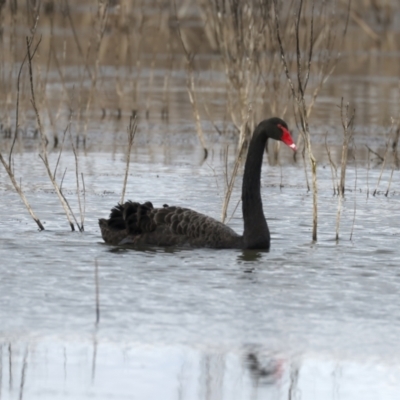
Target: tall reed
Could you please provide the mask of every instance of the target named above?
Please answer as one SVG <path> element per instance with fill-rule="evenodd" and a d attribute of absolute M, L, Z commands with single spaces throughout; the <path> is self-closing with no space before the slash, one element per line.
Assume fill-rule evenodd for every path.
<path fill-rule="evenodd" d="M 287 46 L 289 42 L 285 44 L 281 31 L 282 20 L 281 11 L 284 7 L 284 3 L 278 0 L 273 0 L 277 41 L 278 41 L 284 70 L 287 78 L 294 103 L 294 112 L 300 128 L 301 137 L 307 153 L 311 171 L 312 179 L 313 209 L 312 234 L 312 240 L 317 241 L 318 214 L 317 162 L 312 150 L 312 143 L 309 118 L 321 88 L 334 70 L 341 53 L 334 48 L 337 32 L 337 17 L 335 17 L 335 8 L 329 10 L 327 4 L 323 3 L 316 4 L 314 0 L 309 3 L 305 3 L 301 0 L 295 1 L 294 30 L 293 34 L 294 38 L 295 58 L 294 66 L 290 68 Z M 308 90 L 311 73 L 315 74 L 319 77 L 314 90 Z M 343 43 L 347 30 L 347 18 L 342 31 L 341 39 Z M 316 20 L 315 15 L 317 11 L 320 17 Z M 309 91 L 312 99 L 306 97 Z M 351 5 L 348 1 L 348 13 Z"/>
<path fill-rule="evenodd" d="M 342 204 L 345 192 L 345 181 L 349 148 L 350 141 L 352 141 L 354 132 L 353 125 L 355 114 L 355 110 L 350 110 L 349 103 L 347 103 L 344 107 L 343 103 L 343 99 L 342 97 L 340 108 L 340 113 L 343 130 L 343 139 L 342 148 L 340 176 L 340 180 L 337 184 L 338 202 L 336 222 L 336 241 L 340 240 L 339 239 L 339 233 L 340 221 L 342 210 Z"/>

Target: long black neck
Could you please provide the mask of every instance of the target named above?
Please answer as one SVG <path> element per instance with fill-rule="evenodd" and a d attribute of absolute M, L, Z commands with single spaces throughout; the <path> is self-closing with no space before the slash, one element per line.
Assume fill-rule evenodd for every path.
<path fill-rule="evenodd" d="M 244 171 L 242 191 L 242 205 L 244 224 L 244 232 L 243 236 L 245 248 L 260 249 L 269 249 L 270 245 L 270 235 L 267 223 L 264 216 L 260 190 L 260 183 L 262 163 L 266 142 L 268 138 L 267 126 L 260 124 L 256 129 L 251 140 L 249 147 Z"/>

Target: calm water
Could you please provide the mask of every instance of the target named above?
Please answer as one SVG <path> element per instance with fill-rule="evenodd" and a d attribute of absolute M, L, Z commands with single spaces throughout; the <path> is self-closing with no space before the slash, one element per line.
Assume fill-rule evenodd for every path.
<path fill-rule="evenodd" d="M 395 169 L 389 195 L 385 196 L 391 176 L 391 150 L 399 116 L 399 53 L 395 21 L 387 34 L 392 34 L 392 46 L 359 46 L 360 29 L 351 21 L 346 46 L 335 71 L 323 87 L 309 121 L 313 144 L 318 163 L 319 199 L 319 242 L 311 243 L 311 194 L 307 192 L 302 162 L 295 163 L 288 149 L 281 149 L 278 162 L 263 162 L 262 195 L 273 242 L 269 253 L 232 250 L 124 249 L 104 245 L 97 223 L 120 199 L 125 168 L 126 128 L 133 108 L 139 113 L 139 128 L 134 143 L 126 199 L 190 207 L 219 219 L 224 191 L 225 153 L 231 170 L 237 134 L 231 123 L 225 72 L 216 54 L 199 52 L 195 59 L 195 86 L 209 156 L 205 162 L 195 132 L 193 111 L 188 100 L 186 65 L 182 54 L 163 48 L 163 40 L 150 41 L 161 20 L 142 36 L 132 19 L 132 40 L 152 46 L 130 54 L 126 63 L 114 54 L 125 39 L 105 33 L 106 46 L 101 52 L 96 88 L 88 108 L 91 84 L 64 12 L 56 7 L 54 43 L 49 40 L 50 20 L 42 15 L 38 33 L 44 38 L 34 62 L 34 79 L 43 127 L 48 138 L 51 164 L 54 169 L 58 154 L 52 148 L 55 133 L 61 142 L 72 109 L 73 113 L 57 175 L 67 198 L 79 219 L 74 162 L 69 133 L 75 142 L 79 131 L 79 164 L 85 178 L 85 233 L 72 232 L 40 160 L 35 115 L 31 107 L 27 66 L 22 72 L 19 122 L 20 128 L 13 159 L 16 176 L 46 230 L 38 231 L 0 166 L 0 400 L 68 398 L 72 399 L 203 400 L 289 399 L 294 400 L 393 400 L 400 394 L 400 256 L 399 239 L 400 190 L 399 171 Z M 5 6 L 0 56 L 0 149 L 6 156 L 11 142 L 9 133 L 15 125 L 16 81 L 25 48 L 28 19 L 23 10 L 16 21 Z M 346 198 L 343 203 L 339 244 L 334 240 L 338 200 L 333 194 L 325 141 L 329 144 L 334 161 L 340 165 L 342 130 L 339 107 L 341 99 L 356 109 L 354 143 L 349 152 Z M 70 7 L 85 52 L 93 35 L 92 4 L 84 1 L 82 7 Z M 257 98 L 252 105 L 256 119 L 267 118 L 269 101 Z M 99 268 L 100 321 L 96 326 L 95 265 Z M 240 206 L 228 223 L 239 232 L 243 231 Z M 290 104 L 284 117 L 298 138 Z M 195 30 L 193 52 L 206 39 Z M 237 188 L 231 199 L 230 216 L 241 196 Z M 381 163 L 387 147 L 390 153 L 379 184 Z M 316 76 L 310 76 L 309 96 L 316 86 Z M 58 54 L 63 80 L 55 64 L 54 54 Z M 162 8 L 151 6 L 151 14 L 159 14 Z M 86 148 L 82 143 L 87 122 Z M 168 120 L 161 116 L 168 108 Z M 286 96 L 279 104 L 285 109 Z M 223 133 L 216 132 L 214 122 Z"/>
<path fill-rule="evenodd" d="M 80 153 L 80 167 L 85 176 L 86 192 L 85 233 L 71 232 L 37 154 L 23 153 L 15 156 L 15 166 L 32 206 L 45 225 L 46 231 L 39 233 L 11 187 L 3 169 L 0 170 L 1 219 L 0 270 L 0 399 L 29 398 L 240 399 L 394 399 L 400 391 L 400 312 L 398 307 L 400 287 L 400 252 L 398 247 L 399 183 L 396 172 L 389 196 L 367 197 L 367 188 L 375 189 L 380 169 L 348 169 L 348 193 L 344 202 L 339 245 L 334 241 L 337 198 L 332 196 L 330 170 L 322 164 L 319 170 L 320 210 L 319 239 L 317 244 L 311 243 L 311 196 L 306 191 L 302 165 L 264 166 L 262 177 L 264 207 L 272 235 L 271 253 L 219 250 L 148 249 L 141 251 L 113 248 L 102 242 L 96 219 L 108 216 L 109 209 L 120 200 L 125 159 L 120 153 Z M 219 219 L 223 192 L 223 163 L 217 152 L 205 163 L 201 163 L 201 150 L 195 147 L 177 150 L 161 147 L 153 153 L 137 150 L 133 158 L 126 197 L 141 201 L 151 200 L 156 206 L 165 203 L 188 206 Z M 58 170 L 60 176 L 67 167 L 63 188 L 78 217 L 73 154 L 63 153 Z M 95 260 L 99 267 L 100 323 L 95 327 Z M 238 231 L 242 230 L 241 211 L 237 211 L 229 224 Z M 385 171 L 380 189 L 385 191 L 391 171 Z M 232 211 L 241 194 L 237 190 L 232 199 Z M 353 191 L 357 171 L 357 196 Z M 353 241 L 349 240 L 354 219 Z M 57 155 L 53 154 L 51 160 L 53 166 Z"/>

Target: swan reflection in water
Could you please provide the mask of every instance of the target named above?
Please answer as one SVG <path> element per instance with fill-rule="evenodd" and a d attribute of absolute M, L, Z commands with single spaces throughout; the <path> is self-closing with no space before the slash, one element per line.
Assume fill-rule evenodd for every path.
<path fill-rule="evenodd" d="M 275 384 L 281 379 L 283 370 L 283 364 L 282 360 L 277 359 L 273 358 L 269 358 L 264 362 L 260 362 L 260 356 L 255 352 L 249 352 L 245 357 L 245 364 L 249 370 L 251 376 L 253 380 L 253 384 L 257 387 L 260 383 L 265 384 Z"/>
<path fill-rule="evenodd" d="M 237 260 L 238 258 L 238 263 L 241 264 L 249 262 L 253 262 L 261 260 L 265 252 L 254 250 L 244 250 L 238 255 Z"/>

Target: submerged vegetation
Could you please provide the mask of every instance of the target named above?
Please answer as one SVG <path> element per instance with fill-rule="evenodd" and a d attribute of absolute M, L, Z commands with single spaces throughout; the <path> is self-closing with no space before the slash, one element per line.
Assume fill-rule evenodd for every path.
<path fill-rule="evenodd" d="M 370 156 L 375 154 L 382 169 L 391 167 L 391 176 L 384 193 L 388 195 L 394 172 L 398 167 L 397 145 L 400 131 L 400 110 L 383 106 L 368 116 L 357 113 L 357 98 L 349 93 L 330 93 L 337 103 L 321 106 L 319 100 L 329 81 L 348 69 L 350 74 L 384 72 L 396 80 L 398 72 L 375 67 L 374 55 L 400 51 L 400 32 L 395 30 L 400 6 L 396 0 L 351 0 L 321 2 L 312 0 L 184 0 L 171 2 L 162 0 L 76 1 L 29 1 L 9 0 L 0 2 L 0 160 L 13 184 L 39 228 L 44 229 L 23 192 L 13 162 L 14 152 L 38 151 L 48 176 L 63 207 L 71 229 L 84 230 L 85 196 L 84 176 L 79 169 L 79 154 L 100 147 L 104 133 L 114 138 L 128 126 L 128 140 L 125 133 L 119 144 L 127 149 L 127 163 L 122 195 L 124 200 L 131 151 L 136 131 L 150 130 L 151 124 L 160 124 L 168 136 L 177 120 L 192 121 L 192 132 L 196 133 L 206 159 L 216 139 L 235 146 L 233 163 L 225 168 L 225 192 L 222 210 L 222 222 L 226 220 L 236 177 L 242 166 L 251 133 L 259 121 L 271 116 L 282 117 L 300 132 L 297 143 L 300 150 L 294 161 L 304 166 L 306 188 L 313 193 L 313 220 L 312 239 L 317 240 L 318 212 L 317 162 L 323 158 L 331 166 L 334 195 L 338 195 L 336 235 L 338 240 L 342 200 L 345 194 L 345 174 L 348 161 L 355 166 L 366 165 L 370 169 Z M 80 219 L 79 223 L 62 190 L 65 171 L 57 171 L 58 162 L 51 166 L 47 154 L 55 152 L 60 160 L 65 149 L 73 150 Z M 372 132 L 382 140 L 370 144 L 367 140 L 362 144 L 364 158 L 357 163 L 360 148 L 355 148 L 355 134 L 359 125 L 361 134 L 371 122 L 383 132 Z M 277 164 L 281 156 L 279 144 L 269 151 L 269 164 Z M 174 83 L 185 81 L 185 93 L 177 92 Z M 400 88 L 390 94 L 400 99 Z M 114 132 L 94 133 L 106 127 Z M 381 177 L 372 194 L 377 195 Z M 385 125 L 389 133 L 384 135 Z"/>

